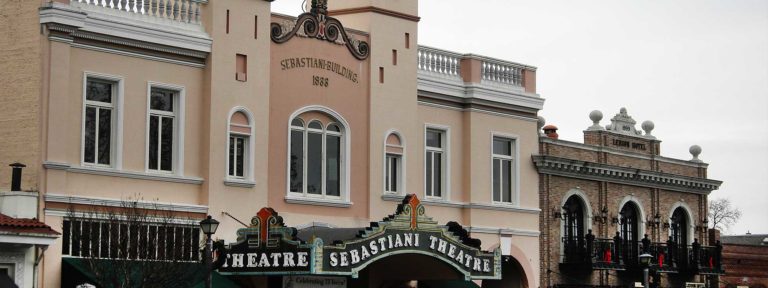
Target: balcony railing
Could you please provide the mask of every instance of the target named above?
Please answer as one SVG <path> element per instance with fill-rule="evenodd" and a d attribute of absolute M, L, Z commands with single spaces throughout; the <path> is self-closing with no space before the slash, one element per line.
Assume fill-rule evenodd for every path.
<path fill-rule="evenodd" d="M 525 87 L 525 74 L 527 71 L 533 74 L 536 68 L 516 63 L 493 58 L 469 54 L 461 54 L 445 50 L 424 46 L 419 46 L 417 59 L 419 72 L 443 78 L 466 82 L 479 82 L 492 85 L 506 87 Z M 464 65 L 471 62 L 476 62 L 471 65 Z"/>
<path fill-rule="evenodd" d="M 72 4 L 91 9 L 98 9 L 105 12 L 121 14 L 126 16 L 143 17 L 162 20 L 170 22 L 195 24 L 199 24 L 201 19 L 201 4 L 207 2 L 203 0 L 70 0 Z"/>
<path fill-rule="evenodd" d="M 515 64 L 503 61 L 492 59 L 483 59 L 482 66 L 482 80 L 503 84 L 517 86 L 523 86 L 523 68 Z"/>
<path fill-rule="evenodd" d="M 430 73 L 441 75 L 445 77 L 460 79 L 461 64 L 460 66 L 462 55 L 460 54 L 435 48 L 420 46 L 418 52 L 418 69 Z"/>
<path fill-rule="evenodd" d="M 722 252 L 721 246 L 700 246 L 697 241 L 692 245 L 677 245 L 673 242 L 663 243 L 651 243 L 644 247 L 642 241 L 625 241 L 619 237 L 612 239 L 594 238 L 591 234 L 585 237 L 577 238 L 562 238 L 563 250 L 562 264 L 577 266 L 586 264 L 591 265 L 592 269 L 603 269 L 618 270 L 640 268 L 639 255 L 648 252 L 652 257 L 649 266 L 657 272 L 667 273 L 686 272 L 702 274 L 723 274 L 721 262 Z"/>

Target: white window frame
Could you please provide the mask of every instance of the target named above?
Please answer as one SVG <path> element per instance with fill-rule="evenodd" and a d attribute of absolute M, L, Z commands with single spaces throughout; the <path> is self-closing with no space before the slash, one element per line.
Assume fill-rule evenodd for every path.
<path fill-rule="evenodd" d="M 291 114 L 287 122 L 286 170 L 285 187 L 286 195 L 286 199 L 289 203 L 312 204 L 322 205 L 326 203 L 332 206 L 346 207 L 351 205 L 350 184 L 350 178 L 351 132 L 352 132 L 348 123 L 338 112 L 323 106 L 313 105 L 300 108 Z M 322 193 L 319 195 L 307 193 L 306 184 L 307 173 L 306 173 L 307 153 L 308 129 L 309 123 L 318 119 L 304 119 L 297 116 L 310 111 L 325 113 L 332 120 L 327 123 L 319 122 L 323 125 L 322 154 Z M 326 181 L 326 132 L 328 125 L 332 123 L 340 127 L 340 165 L 339 196 L 327 196 L 325 191 Z M 297 118 L 303 121 L 303 165 L 303 187 L 302 192 L 292 192 L 290 185 L 290 163 L 288 160 L 291 156 L 291 131 L 296 130 L 290 123 Z"/>
<path fill-rule="evenodd" d="M 423 186 L 425 199 L 438 199 L 448 201 L 450 198 L 450 184 L 451 180 L 450 173 L 451 164 L 450 149 L 450 135 L 451 131 L 449 126 L 426 123 L 423 132 L 423 141 L 424 153 L 422 154 L 423 160 L 423 177 L 424 181 Z M 440 196 L 435 196 L 427 195 L 427 159 L 426 154 L 430 151 L 438 151 L 442 153 L 443 157 L 442 169 L 441 173 L 442 177 L 442 188 Z M 442 132 L 443 139 L 440 140 L 444 147 L 437 149 L 427 146 L 427 130 L 437 130 Z"/>
<path fill-rule="evenodd" d="M 185 118 L 185 87 L 180 85 L 171 84 L 149 81 L 147 85 L 146 119 L 145 128 L 145 169 L 146 173 L 163 174 L 170 174 L 180 176 L 184 174 L 184 140 Z M 149 135 L 150 127 L 150 118 L 151 114 L 156 114 L 174 116 L 174 128 L 172 160 L 172 171 L 159 170 L 161 164 L 158 161 L 158 169 L 149 169 L 149 155 L 150 139 Z M 175 90 L 177 93 L 174 100 L 174 112 L 172 113 L 165 111 L 158 111 L 150 109 L 151 101 L 151 92 L 152 88 L 156 88 L 170 90 Z"/>
<path fill-rule="evenodd" d="M 225 159 L 225 175 L 228 180 L 236 180 L 252 182 L 254 181 L 254 160 L 255 140 L 254 136 L 255 130 L 253 114 L 246 108 L 242 106 L 238 106 L 231 109 L 228 116 L 226 129 L 228 131 L 226 140 Z M 238 176 L 229 175 L 229 159 L 230 139 L 232 136 L 245 138 L 244 165 L 244 172 L 242 177 Z M 243 113 L 247 118 L 250 131 L 250 135 L 244 135 L 246 134 L 231 131 L 232 122 L 231 121 L 233 115 L 238 112 Z"/>
<path fill-rule="evenodd" d="M 82 85 L 82 109 L 81 122 L 80 165 L 90 167 L 110 169 L 122 169 L 122 155 L 123 139 L 122 135 L 123 125 L 123 120 L 124 78 L 120 76 L 94 72 L 88 71 L 84 71 Z M 98 160 L 94 163 L 89 163 L 85 162 L 85 134 L 86 110 L 90 103 L 92 106 L 107 107 L 113 110 L 112 116 L 110 161 L 111 165 L 98 164 Z M 114 83 L 112 92 L 113 94 L 111 106 L 100 104 L 101 102 L 87 100 L 87 83 L 89 79 L 99 80 Z"/>
<path fill-rule="evenodd" d="M 519 140 L 519 136 L 515 134 L 496 132 L 490 132 L 490 161 L 489 165 L 490 169 L 488 174 L 490 175 L 490 199 L 493 204 L 519 207 L 520 203 L 520 194 L 519 190 L 520 185 Z M 493 159 L 499 158 L 512 160 L 512 166 L 513 172 L 509 179 L 514 182 L 511 188 L 511 191 L 510 202 L 496 201 L 493 198 L 494 180 L 493 169 Z M 501 157 L 502 155 L 494 154 L 493 148 L 493 142 L 495 138 L 499 138 L 511 141 L 513 152 L 511 156 Z"/>
<path fill-rule="evenodd" d="M 405 171 L 407 165 L 405 164 L 406 156 L 406 146 L 405 141 L 400 132 L 392 129 L 385 133 L 384 141 L 383 162 L 383 183 L 382 188 L 385 194 L 398 195 L 405 195 L 405 178 L 407 174 Z M 389 156 L 390 154 L 399 156 L 399 168 L 396 176 L 398 181 L 397 184 L 397 191 L 391 191 L 387 189 L 389 180 L 387 176 L 389 175 Z M 397 136 L 400 141 L 400 145 L 391 145 L 387 144 L 387 139 L 392 135 Z M 401 149 L 402 153 L 391 153 L 386 150 L 390 147 Z"/>

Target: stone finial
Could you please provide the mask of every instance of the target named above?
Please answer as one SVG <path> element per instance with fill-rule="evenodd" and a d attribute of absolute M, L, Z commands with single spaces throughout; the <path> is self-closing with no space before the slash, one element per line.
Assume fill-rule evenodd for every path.
<path fill-rule="evenodd" d="M 689 148 L 689 152 L 692 154 L 693 158 L 689 161 L 694 162 L 704 162 L 698 158 L 702 150 L 703 149 L 699 146 L 697 145 L 693 145 Z"/>
<path fill-rule="evenodd" d="M 626 108 L 622 107 L 619 113 L 614 116 L 611 120 L 611 124 L 606 126 L 606 130 L 614 132 L 623 134 L 636 136 L 637 135 L 641 135 L 641 131 L 636 130 L 635 126 L 636 122 L 627 112 Z"/>
<path fill-rule="evenodd" d="M 655 125 L 652 121 L 648 120 L 642 122 L 641 127 L 645 133 L 645 136 L 648 138 L 655 139 L 655 135 L 654 137 L 651 133 L 651 131 L 654 129 Z"/>
<path fill-rule="evenodd" d="M 539 136 L 545 136 L 542 129 L 546 122 L 546 119 L 542 116 L 537 116 L 537 129 Z"/>
<path fill-rule="evenodd" d="M 598 110 L 593 110 L 589 115 L 590 121 L 591 119 L 593 123 L 594 124 L 587 129 L 589 131 L 600 130 L 604 130 L 604 128 L 598 123 L 602 120 L 603 116 L 602 112 Z"/>

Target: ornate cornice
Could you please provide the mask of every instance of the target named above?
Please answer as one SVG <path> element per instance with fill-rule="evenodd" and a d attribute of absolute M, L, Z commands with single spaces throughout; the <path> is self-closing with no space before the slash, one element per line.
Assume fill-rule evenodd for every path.
<path fill-rule="evenodd" d="M 312 0 L 312 9 L 310 12 L 301 14 L 294 23 L 271 23 L 271 40 L 275 43 L 280 44 L 286 42 L 295 36 L 314 38 L 327 41 L 336 44 L 345 45 L 352 55 L 359 60 L 366 60 L 370 53 L 369 46 L 367 42 L 355 39 L 349 36 L 340 21 L 332 17 L 328 16 L 326 0 Z"/>
<path fill-rule="evenodd" d="M 370 12 L 389 16 L 406 20 L 416 22 L 420 22 L 420 17 L 418 16 L 408 14 L 390 10 L 372 6 L 368 6 L 364 7 L 352 8 L 333 10 L 328 12 L 328 15 L 332 16 Z"/>
<path fill-rule="evenodd" d="M 533 155 L 532 159 L 540 174 L 557 175 L 558 176 L 616 183 L 635 186 L 656 188 L 668 190 L 701 194 L 707 194 L 714 190 L 717 190 L 722 183 L 721 181 L 703 178 L 698 178 L 676 175 L 646 170 L 629 168 L 571 159 L 551 156 Z"/>

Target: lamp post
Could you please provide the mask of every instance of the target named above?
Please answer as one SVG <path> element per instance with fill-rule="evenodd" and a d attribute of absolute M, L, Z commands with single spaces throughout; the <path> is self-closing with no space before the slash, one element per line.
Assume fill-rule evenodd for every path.
<path fill-rule="evenodd" d="M 205 288 L 212 288 L 211 278 L 212 268 L 212 240 L 211 236 L 215 233 L 219 224 L 218 220 L 213 219 L 210 215 L 205 219 L 200 222 L 200 226 L 202 231 L 206 236 L 206 243 L 204 255 L 207 274 L 206 275 Z"/>
<path fill-rule="evenodd" d="M 642 253 L 644 254 L 639 255 L 640 264 L 642 265 L 643 269 L 643 287 L 648 288 L 649 288 L 648 282 L 649 272 L 650 260 L 652 259 L 652 255 L 651 255 L 647 253 Z"/>

